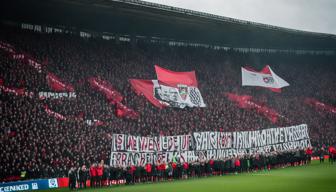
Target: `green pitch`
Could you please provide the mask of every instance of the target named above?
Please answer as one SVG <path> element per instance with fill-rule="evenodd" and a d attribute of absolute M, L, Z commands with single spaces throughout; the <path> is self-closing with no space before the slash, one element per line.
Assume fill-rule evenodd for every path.
<path fill-rule="evenodd" d="M 308 166 L 292 167 L 282 169 L 278 169 L 264 172 L 264 171 L 253 173 L 247 173 L 235 175 L 215 176 L 205 178 L 185 180 L 165 182 L 150 184 L 139 184 L 128 186 L 116 186 L 107 188 L 80 190 L 83 191 L 94 191 L 133 192 L 244 192 L 248 191 L 265 192 L 298 192 L 296 191 L 313 192 L 336 192 L 336 164 L 331 165 L 327 162 L 321 165 L 317 162 L 313 162 L 313 164 Z M 59 192 L 70 191 L 67 189 L 59 189 L 57 190 L 51 190 Z"/>

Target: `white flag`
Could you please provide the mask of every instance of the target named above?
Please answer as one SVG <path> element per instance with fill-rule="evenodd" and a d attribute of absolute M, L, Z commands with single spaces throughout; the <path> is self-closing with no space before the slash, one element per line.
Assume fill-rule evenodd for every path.
<path fill-rule="evenodd" d="M 247 69 L 243 67 L 241 68 L 242 72 L 242 86 L 258 86 L 262 87 L 279 89 L 290 85 L 288 83 L 273 72 L 271 68 L 267 65 L 262 71 L 258 72 L 257 72 L 253 70 Z"/>

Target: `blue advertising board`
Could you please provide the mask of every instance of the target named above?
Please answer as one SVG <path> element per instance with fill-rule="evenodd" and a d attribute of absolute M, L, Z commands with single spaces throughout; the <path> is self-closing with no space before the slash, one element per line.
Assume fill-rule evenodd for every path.
<path fill-rule="evenodd" d="M 43 189 L 58 188 L 58 184 L 57 179 L 53 178 L 54 179 L 42 179 L 36 180 L 20 181 L 16 182 L 0 183 L 0 192 L 15 192 L 19 191 L 36 190 Z"/>

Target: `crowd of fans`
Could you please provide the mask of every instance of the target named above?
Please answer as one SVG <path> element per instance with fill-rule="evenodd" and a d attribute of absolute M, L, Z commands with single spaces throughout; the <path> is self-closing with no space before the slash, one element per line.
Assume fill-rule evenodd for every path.
<path fill-rule="evenodd" d="M 1 26 L 0 40 L 12 45 L 20 52 L 28 54 L 44 64 L 40 73 L 30 66 L 12 58 L 5 52 L 0 49 L 0 77 L 6 87 L 24 88 L 35 95 L 30 97 L 12 94 L 1 91 L 0 150 L 0 180 L 13 180 L 24 170 L 29 178 L 60 177 L 67 176 L 71 167 L 78 167 L 102 160 L 109 162 L 112 133 L 121 133 L 146 136 L 187 134 L 196 131 L 230 131 L 253 130 L 264 128 L 294 125 L 304 123 L 308 124 L 313 145 L 319 148 L 324 145 L 335 144 L 336 128 L 335 114 L 324 111 L 318 111 L 302 102 L 307 96 L 335 106 L 336 68 L 336 56 L 283 54 L 247 53 L 192 47 L 175 47 L 164 44 L 153 44 L 145 42 L 136 43 L 108 41 L 97 38 L 85 39 L 71 34 L 44 34 L 10 28 Z M 153 106 L 143 97 L 136 95 L 128 82 L 129 78 L 155 79 L 154 64 L 176 71 L 185 71 L 196 70 L 199 87 L 207 107 L 179 109 L 173 108 L 158 109 Z M 260 70 L 266 64 L 271 65 L 272 69 L 291 84 L 279 93 L 274 93 L 266 89 L 241 86 L 240 67 L 248 65 Z M 135 120 L 118 118 L 115 114 L 115 106 L 106 101 L 103 95 L 91 89 L 86 80 L 94 76 L 106 80 L 124 96 L 123 103 L 139 113 L 139 118 Z M 249 95 L 279 112 L 283 116 L 276 124 L 252 111 L 240 109 L 225 97 L 226 92 Z M 74 86 L 77 98 L 70 98 L 40 100 L 37 95 L 42 91 L 52 91 L 46 82 L 46 72 L 52 72 L 66 82 Z M 54 111 L 71 118 L 60 120 L 46 114 L 45 105 Z M 104 123 L 97 125 L 88 124 L 86 120 L 97 119 Z"/>

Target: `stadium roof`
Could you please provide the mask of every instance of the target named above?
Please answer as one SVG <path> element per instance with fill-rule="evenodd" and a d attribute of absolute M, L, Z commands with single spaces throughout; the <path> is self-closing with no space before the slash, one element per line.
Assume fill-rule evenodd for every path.
<path fill-rule="evenodd" d="M 334 35 L 301 31 L 235 19 L 179 8 L 136 0 L 29 0 L 4 0 L 0 9 L 1 21 L 11 21 L 53 26 L 65 26 L 74 28 L 78 30 L 84 30 L 100 32 L 108 32 L 114 34 L 151 37 L 156 37 L 179 40 L 232 47 L 242 47 L 265 48 L 288 49 L 331 50 L 336 50 L 336 36 Z"/>

